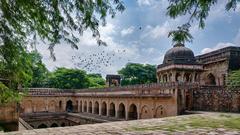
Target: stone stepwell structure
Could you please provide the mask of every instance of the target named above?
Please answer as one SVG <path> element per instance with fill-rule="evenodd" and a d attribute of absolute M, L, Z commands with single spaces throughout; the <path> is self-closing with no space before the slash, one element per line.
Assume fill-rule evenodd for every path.
<path fill-rule="evenodd" d="M 81 122 L 77 120 L 73 120 L 73 116 L 80 117 L 84 116 L 98 120 L 98 122 L 124 120 L 129 120 L 155 118 L 160 118 L 170 116 L 174 116 L 182 114 L 187 110 L 217 111 L 240 112 L 240 89 L 228 90 L 225 86 L 228 74 L 233 70 L 240 69 L 240 47 L 228 47 L 221 49 L 199 56 L 195 56 L 191 49 L 187 48 L 182 44 L 177 44 L 165 54 L 163 63 L 157 66 L 157 78 L 158 82 L 154 84 L 147 84 L 127 86 L 121 86 L 120 77 L 116 75 L 108 75 L 106 80 L 109 87 L 97 89 L 90 89 L 70 90 L 43 88 L 32 88 L 28 90 L 28 95 L 24 97 L 20 104 L 18 109 L 21 117 L 35 128 L 39 128 L 41 125 L 45 127 L 60 125 L 62 123 L 50 123 L 53 121 L 49 121 L 47 124 L 42 121 L 37 121 L 38 114 L 44 114 L 40 119 L 44 118 L 47 119 L 58 113 L 67 113 L 72 115 L 64 115 L 64 119 L 70 118 L 71 123 L 65 124 L 70 126 Z M 85 121 L 85 123 L 93 123 L 94 119 L 89 121 Z M 51 116 L 45 116 L 45 114 L 51 114 Z"/>

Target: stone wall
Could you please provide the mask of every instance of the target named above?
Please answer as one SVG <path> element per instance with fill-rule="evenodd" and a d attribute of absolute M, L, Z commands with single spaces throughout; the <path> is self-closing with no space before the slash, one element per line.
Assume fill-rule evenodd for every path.
<path fill-rule="evenodd" d="M 240 112 L 240 90 L 230 91 L 232 90 L 227 90 L 227 89 L 223 87 L 211 86 L 206 86 L 192 91 L 193 95 L 192 104 L 193 105 L 192 108 L 193 110 L 202 111 L 211 111 L 230 112 Z"/>
<path fill-rule="evenodd" d="M 4 128 L 4 130 L 9 131 L 14 131 L 18 130 L 18 117 L 19 119 L 18 107 L 16 103 L 11 103 L 13 104 L 8 104 L 0 105 L 0 126 Z"/>

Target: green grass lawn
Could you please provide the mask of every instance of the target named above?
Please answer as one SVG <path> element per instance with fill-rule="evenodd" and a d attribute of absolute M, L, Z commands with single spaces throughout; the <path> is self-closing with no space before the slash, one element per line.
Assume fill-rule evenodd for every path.
<path fill-rule="evenodd" d="M 163 119 L 164 122 L 163 122 L 159 124 L 153 124 L 142 126 L 135 126 L 130 127 L 126 130 L 131 131 L 152 131 L 159 130 L 172 132 L 181 131 L 185 131 L 189 129 L 211 129 L 222 128 L 231 130 L 235 130 L 240 131 L 240 115 L 231 114 L 227 114 L 223 113 L 225 114 L 205 115 L 192 115 L 186 116 L 174 117 Z"/>

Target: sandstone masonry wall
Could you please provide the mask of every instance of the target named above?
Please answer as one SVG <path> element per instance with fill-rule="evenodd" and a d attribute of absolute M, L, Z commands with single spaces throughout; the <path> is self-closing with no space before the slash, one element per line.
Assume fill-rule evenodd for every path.
<path fill-rule="evenodd" d="M 193 110 L 202 111 L 211 111 L 230 112 L 240 112 L 240 90 L 235 90 L 233 91 L 225 89 L 227 88 L 222 87 L 204 86 L 206 87 L 202 87 L 199 89 L 193 90 L 193 98 L 192 100 L 193 104 L 192 108 Z"/>

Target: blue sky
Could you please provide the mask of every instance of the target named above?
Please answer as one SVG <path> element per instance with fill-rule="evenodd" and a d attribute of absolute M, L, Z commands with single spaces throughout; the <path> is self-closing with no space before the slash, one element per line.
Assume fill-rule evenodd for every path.
<path fill-rule="evenodd" d="M 55 52 L 57 61 L 53 61 L 49 56 L 49 52 L 47 49 L 47 45 L 40 45 L 37 47 L 39 51 L 43 56 L 43 61 L 49 70 L 53 70 L 57 67 L 82 68 L 93 73 L 102 73 L 103 75 L 110 74 L 114 74 L 128 62 L 155 64 L 161 64 L 166 51 L 172 47 L 171 40 L 167 36 L 168 32 L 174 29 L 186 21 L 187 17 L 185 16 L 174 19 L 172 19 L 166 16 L 166 9 L 168 5 L 168 0 L 124 0 L 126 10 L 122 13 L 118 13 L 115 19 L 107 18 L 107 25 L 104 27 L 100 27 L 101 38 L 109 45 L 106 47 L 98 46 L 95 40 L 91 36 L 91 31 L 86 31 L 80 39 L 79 46 L 79 50 L 74 50 L 68 45 L 62 43 L 55 48 Z M 225 12 L 225 1 L 219 1 L 219 3 L 213 7 L 206 22 L 206 26 L 204 30 L 198 28 L 197 22 L 194 22 L 191 29 L 194 39 L 192 43 L 187 43 L 186 46 L 192 49 L 196 55 L 205 53 L 227 46 L 240 46 L 240 5 L 235 11 Z M 82 66 L 79 66 L 79 62 L 84 64 L 78 57 L 82 59 L 90 59 L 93 54 L 101 53 L 103 52 L 105 56 L 115 54 L 111 59 L 111 65 L 105 66 L 100 63 L 91 64 L 92 70 L 90 70 Z M 72 55 L 77 58 L 72 59 Z"/>

